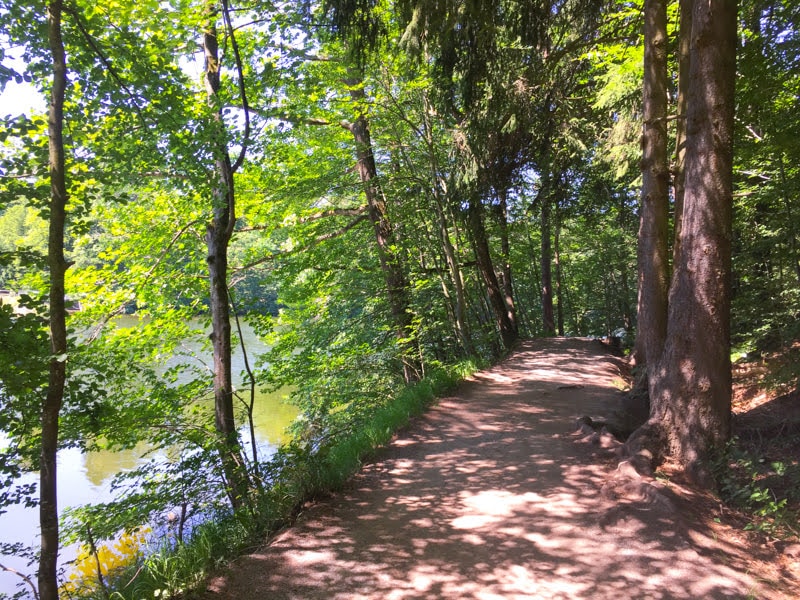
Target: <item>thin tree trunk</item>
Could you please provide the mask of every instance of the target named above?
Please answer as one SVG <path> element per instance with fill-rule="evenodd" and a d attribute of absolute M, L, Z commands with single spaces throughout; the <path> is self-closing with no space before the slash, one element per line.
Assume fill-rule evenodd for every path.
<path fill-rule="evenodd" d="M 626 331 L 630 331 L 633 325 L 634 320 L 631 308 L 631 304 L 629 300 L 630 296 L 630 288 L 627 268 L 623 260 L 623 263 L 619 265 L 621 294 L 620 307 L 623 318 L 623 324 Z"/>
<path fill-rule="evenodd" d="M 642 161 L 642 193 L 640 223 L 638 238 L 638 306 L 636 348 L 637 363 L 645 365 L 647 378 L 651 377 L 663 350 L 667 325 L 669 195 L 669 182 L 667 144 L 667 19 L 666 0 L 645 0 L 645 44 L 643 100 L 644 104 L 643 156 Z"/>
<path fill-rule="evenodd" d="M 792 209 L 791 200 L 786 190 L 788 185 L 784 162 L 783 153 L 778 156 L 779 169 L 784 207 L 787 223 L 795 223 L 795 218 Z M 796 229 L 790 227 L 788 232 L 789 238 L 789 256 L 798 284 L 800 284 L 800 252 L 798 252 L 798 243 Z"/>
<path fill-rule="evenodd" d="M 507 190 L 504 188 L 498 191 L 499 201 L 498 211 L 497 211 L 501 242 L 502 274 L 502 288 L 507 311 L 508 318 L 514 331 L 518 335 L 519 329 L 514 299 L 512 273 L 510 258 L 510 246 L 508 228 Z"/>
<path fill-rule="evenodd" d="M 231 340 L 230 305 L 227 282 L 228 274 L 228 248 L 235 222 L 235 200 L 233 170 L 229 154 L 219 98 L 220 82 L 220 68 L 216 27 L 213 22 L 215 11 L 210 9 L 211 20 L 203 36 L 206 67 L 205 74 L 205 83 L 208 102 L 213 112 L 211 143 L 215 161 L 212 191 L 212 220 L 208 224 L 205 238 L 207 249 L 207 263 L 210 285 L 210 303 L 212 330 L 211 336 L 213 355 L 215 414 L 215 426 L 221 441 L 221 458 L 230 500 L 234 508 L 240 507 L 246 497 L 248 480 L 235 420 L 231 363 Z"/>
<path fill-rule="evenodd" d="M 540 261 L 535 254 L 535 246 L 529 227 L 528 230 L 528 243 L 531 255 L 529 263 L 532 277 L 531 280 L 531 287 L 535 290 L 542 290 L 542 279 L 539 272 Z M 537 333 L 535 323 L 538 323 L 535 311 L 531 308 L 531 315 L 530 319 L 532 323 L 531 328 L 531 334 L 536 335 Z"/>
<path fill-rule="evenodd" d="M 473 191 L 468 204 L 468 221 L 475 245 L 477 265 L 485 285 L 489 301 L 495 320 L 502 344 L 506 350 L 510 350 L 518 339 L 518 335 L 508 315 L 508 309 L 497 279 L 494 269 L 485 228 L 483 214 L 483 204 Z"/>
<path fill-rule="evenodd" d="M 49 288 L 50 361 L 48 387 L 41 414 L 40 501 L 39 512 L 41 535 L 38 581 L 40 600 L 58 600 L 57 564 L 59 547 L 57 484 L 57 451 L 59 435 L 59 415 L 63 401 L 66 378 L 67 340 L 65 294 L 65 274 L 68 267 L 64 254 L 64 242 L 67 195 L 63 133 L 63 110 L 67 81 L 66 56 L 61 32 L 62 16 L 62 0 L 53 0 L 48 6 L 48 34 L 52 60 L 53 80 L 48 119 L 50 194 L 48 253 L 50 283 Z"/>
<path fill-rule="evenodd" d="M 463 269 L 459 261 L 459 257 L 462 256 L 461 249 L 461 232 L 457 218 L 452 209 L 452 204 L 443 202 L 440 206 L 443 212 L 443 218 L 449 214 L 449 221 L 445 218 L 445 222 L 449 222 L 452 227 L 452 237 L 448 237 L 448 241 L 453 253 L 452 257 L 453 263 L 453 275 L 457 283 L 457 287 L 461 292 L 461 307 L 464 331 L 471 353 L 475 352 L 470 323 L 468 316 L 468 311 L 470 304 L 467 292 L 467 286 Z M 452 186 L 445 186 L 446 198 L 450 197 L 447 191 Z"/>
<path fill-rule="evenodd" d="M 564 336 L 564 315 L 562 281 L 562 273 L 560 251 L 560 242 L 561 218 L 557 202 L 556 205 L 554 240 L 554 263 L 556 272 L 555 285 L 556 311 L 556 318 L 557 332 L 559 336 Z"/>
<path fill-rule="evenodd" d="M 430 107 L 426 96 L 424 102 L 423 121 L 425 138 L 428 149 L 431 176 L 433 180 L 433 190 L 434 202 L 442 245 L 451 279 L 456 293 L 454 312 L 456 331 L 457 336 L 464 352 L 470 356 L 474 354 L 474 348 L 467 322 L 466 313 L 467 306 L 461 269 L 459 265 L 457 252 L 451 240 L 445 210 L 445 206 L 447 195 L 447 185 L 441 178 L 430 120 Z"/>
<path fill-rule="evenodd" d="M 367 201 L 369 218 L 374 228 L 380 264 L 386 283 L 388 300 L 402 359 L 404 380 L 409 384 L 422 378 L 422 367 L 409 299 L 410 293 L 402 259 L 396 249 L 397 245 L 394 229 L 388 217 L 386 202 L 378 182 L 378 178 L 369 129 L 369 122 L 364 114 L 359 114 L 354 123 L 342 123 L 352 133 L 356 146 L 357 168 Z M 347 82 L 351 89 L 351 97 L 357 102 L 364 99 L 364 91 L 358 78 Z"/>
<path fill-rule="evenodd" d="M 542 199 L 541 208 L 541 253 L 540 257 L 541 271 L 541 293 L 543 336 L 548 337 L 555 336 L 555 327 L 552 278 L 551 204 L 551 198 L 549 186 L 549 182 L 544 182 L 541 194 Z"/>
<path fill-rule="evenodd" d="M 439 234 L 449 273 L 456 295 L 455 302 L 453 308 L 456 333 L 463 350 L 468 355 L 474 355 L 474 349 L 467 323 L 466 314 L 466 300 L 462 275 L 455 250 L 451 240 L 440 198 L 437 196 L 434 201 L 439 229 Z"/>

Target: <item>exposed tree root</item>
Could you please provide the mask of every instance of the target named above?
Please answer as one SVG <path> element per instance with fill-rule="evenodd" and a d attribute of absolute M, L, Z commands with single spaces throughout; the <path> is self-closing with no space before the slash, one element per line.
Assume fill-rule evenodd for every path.
<path fill-rule="evenodd" d="M 654 463 L 652 454 L 647 448 L 641 447 L 633 454 L 627 444 L 619 440 L 604 423 L 595 422 L 589 417 L 582 417 L 575 422 L 581 441 L 590 443 L 606 449 L 620 459 L 617 467 L 604 483 L 600 491 L 602 498 L 607 505 L 599 517 L 599 524 L 602 529 L 607 530 L 623 527 L 623 523 L 645 512 L 651 514 L 655 511 L 662 518 L 672 521 L 677 528 L 682 528 L 672 493 L 664 485 L 653 478 Z M 638 437 L 639 442 L 645 443 L 653 438 Z"/>

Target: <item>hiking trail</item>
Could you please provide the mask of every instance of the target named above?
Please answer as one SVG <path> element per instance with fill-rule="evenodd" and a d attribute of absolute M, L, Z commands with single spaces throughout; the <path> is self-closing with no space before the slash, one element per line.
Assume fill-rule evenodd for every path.
<path fill-rule="evenodd" d="M 571 338 L 526 341 L 502 363 L 478 373 L 405 429 L 353 478 L 345 490 L 303 509 L 295 524 L 276 535 L 261 550 L 236 560 L 229 568 L 209 581 L 204 599 L 342 600 L 347 599 L 629 599 L 792 598 L 798 593 L 796 572 L 788 572 L 762 547 L 734 529 L 714 521 L 713 500 L 678 484 L 639 477 L 615 456 L 616 439 L 575 427 L 578 417 L 606 420 L 620 404 L 621 363 L 597 341 Z"/>

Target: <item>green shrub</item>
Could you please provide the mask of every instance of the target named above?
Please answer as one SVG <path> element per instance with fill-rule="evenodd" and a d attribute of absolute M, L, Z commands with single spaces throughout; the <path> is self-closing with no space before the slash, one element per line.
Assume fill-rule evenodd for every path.
<path fill-rule="evenodd" d="M 733 438 L 728 444 L 725 451 L 714 463 L 714 470 L 721 497 L 726 502 L 744 511 L 750 516 L 751 520 L 747 527 L 770 535 L 780 536 L 790 531 L 796 534 L 797 524 L 797 514 L 789 506 L 800 501 L 800 468 L 797 464 L 789 465 L 779 461 L 769 461 L 764 454 L 756 449 L 748 449 L 742 446 L 737 438 Z"/>

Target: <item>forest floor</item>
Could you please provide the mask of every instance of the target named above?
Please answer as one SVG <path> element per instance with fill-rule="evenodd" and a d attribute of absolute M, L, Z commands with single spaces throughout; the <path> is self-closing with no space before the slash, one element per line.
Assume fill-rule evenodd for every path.
<path fill-rule="evenodd" d="M 800 563 L 797 543 L 776 544 L 756 533 L 743 531 L 741 517 L 708 494 L 700 493 L 662 474 L 653 479 L 639 477 L 614 453 L 619 444 L 613 437 L 575 428 L 581 416 L 603 421 L 620 407 L 626 366 L 599 342 L 582 339 L 551 339 L 524 342 L 505 362 L 478 373 L 399 434 L 340 492 L 304 507 L 295 522 L 254 553 L 242 557 L 208 582 L 205 599 L 463 599 L 617 599 L 800 598 Z"/>

